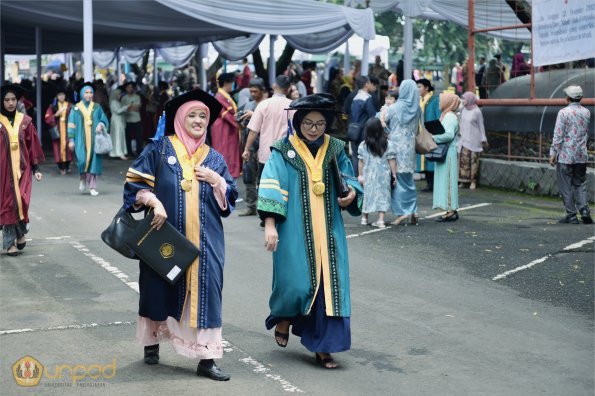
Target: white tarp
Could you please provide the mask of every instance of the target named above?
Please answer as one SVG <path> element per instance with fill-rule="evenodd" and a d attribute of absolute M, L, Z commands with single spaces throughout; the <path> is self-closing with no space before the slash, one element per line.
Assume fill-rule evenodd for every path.
<path fill-rule="evenodd" d="M 533 43 L 534 48 L 533 57 L 535 66 L 550 65 L 595 57 L 595 0 L 587 0 L 566 2 L 559 0 L 534 0 L 532 9 L 534 38 Z"/>

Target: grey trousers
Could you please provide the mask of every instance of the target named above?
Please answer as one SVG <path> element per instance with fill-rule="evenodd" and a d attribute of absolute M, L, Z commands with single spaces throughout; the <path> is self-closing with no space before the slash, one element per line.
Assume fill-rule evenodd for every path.
<path fill-rule="evenodd" d="M 255 155 L 252 155 L 249 164 L 253 173 L 254 177 L 253 183 L 245 184 L 246 190 L 246 196 L 245 201 L 247 208 L 252 210 L 256 210 L 257 206 L 258 194 L 258 187 L 263 170 L 265 164 L 261 163 L 256 160 Z"/>
<path fill-rule="evenodd" d="M 16 244 L 16 240 L 23 237 L 28 231 L 26 223 L 22 222 L 18 222 L 17 224 L 4 225 L 2 226 L 3 238 L 3 249 L 6 250 L 12 246 Z"/>
<path fill-rule="evenodd" d="M 564 204 L 567 215 L 576 215 L 578 208 L 578 211 L 588 208 L 586 173 L 587 168 L 586 164 L 562 164 L 558 163 L 556 167 L 556 171 L 559 190 Z"/>

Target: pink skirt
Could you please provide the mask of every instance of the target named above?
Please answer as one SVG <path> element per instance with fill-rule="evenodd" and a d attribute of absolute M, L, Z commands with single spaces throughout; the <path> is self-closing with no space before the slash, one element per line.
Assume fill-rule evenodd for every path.
<path fill-rule="evenodd" d="M 171 342 L 176 353 L 189 358 L 206 359 L 215 359 L 222 358 L 223 354 L 222 335 L 222 328 L 213 328 L 201 329 L 189 327 L 189 299 L 187 299 L 184 314 L 180 322 L 173 317 L 169 317 L 164 321 L 154 321 L 146 317 L 139 316 L 137 323 L 137 338 L 141 345 L 146 346 L 154 345 L 166 340 Z"/>

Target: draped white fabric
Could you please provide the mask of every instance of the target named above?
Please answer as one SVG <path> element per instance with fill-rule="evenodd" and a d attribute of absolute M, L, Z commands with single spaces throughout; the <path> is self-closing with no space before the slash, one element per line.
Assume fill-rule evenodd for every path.
<path fill-rule="evenodd" d="M 231 61 L 236 61 L 244 58 L 253 53 L 263 40 L 265 34 L 253 34 L 246 37 L 238 37 L 230 39 L 218 41 L 214 41 L 212 44 L 219 54 L 224 58 Z"/>
<path fill-rule="evenodd" d="M 303 52 L 314 54 L 322 54 L 330 52 L 336 49 L 347 41 L 354 33 L 347 27 L 342 27 L 331 31 L 302 35 L 283 36 L 286 41 L 295 48 Z"/>
<path fill-rule="evenodd" d="M 182 45 L 184 46 L 179 46 L 163 47 L 157 48 L 157 53 L 167 62 L 171 64 L 175 67 L 182 67 L 189 63 L 192 58 L 196 52 L 199 46 L 193 45 Z"/>
<path fill-rule="evenodd" d="M 366 39 L 373 39 L 375 34 L 373 9 L 362 10 L 310 0 L 264 0 L 257 2 L 249 0 L 155 0 L 158 2 L 180 12 L 206 22 L 236 30 L 251 33 L 285 35 L 294 35 L 318 33 L 349 25 L 353 32 Z"/>
<path fill-rule="evenodd" d="M 143 57 L 146 54 L 147 50 L 145 49 L 137 49 L 121 48 L 120 53 L 123 57 L 126 63 L 138 63 Z"/>
<path fill-rule="evenodd" d="M 106 68 L 111 66 L 115 62 L 117 51 L 97 51 L 93 53 L 93 61 L 95 65 L 101 68 Z"/>
<path fill-rule="evenodd" d="M 394 11 L 410 17 L 420 17 L 426 19 L 447 19 L 466 27 L 468 26 L 468 0 L 372 0 L 370 6 L 377 12 Z M 475 28 L 480 29 L 519 24 L 522 23 L 515 14 L 505 0 L 475 0 Z M 530 40 L 530 32 L 526 29 L 513 29 L 515 30 L 494 31 L 486 34 L 510 40 Z M 355 2 L 366 0 L 351 0 Z"/>

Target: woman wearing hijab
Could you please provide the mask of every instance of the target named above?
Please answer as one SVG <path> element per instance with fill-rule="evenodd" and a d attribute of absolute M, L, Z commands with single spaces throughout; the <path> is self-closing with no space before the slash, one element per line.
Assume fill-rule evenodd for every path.
<path fill-rule="evenodd" d="M 429 80 L 424 78 L 425 79 L 416 80 L 420 95 L 420 105 L 423 116 L 423 123 L 438 120 L 439 120 L 441 115 L 438 96 L 434 94 L 434 88 Z M 435 164 L 431 161 L 427 161 L 425 155 L 421 154 L 416 154 L 416 172 L 425 174 L 427 186 L 421 191 L 426 192 L 432 192 L 433 190 Z"/>
<path fill-rule="evenodd" d="M 126 133 L 126 114 L 128 110 L 132 108 L 132 105 L 125 106 L 120 100 L 123 92 L 121 86 L 112 90 L 110 97 L 109 104 L 111 112 L 110 129 L 110 133 L 113 149 L 108 155 L 113 158 L 119 158 L 123 160 L 127 160 Z"/>
<path fill-rule="evenodd" d="M 397 152 L 397 175 L 396 186 L 392 191 L 391 205 L 393 213 L 399 217 L 391 224 L 400 225 L 409 217 L 412 224 L 417 224 L 418 220 L 417 209 L 416 189 L 413 175 L 416 167 L 415 146 L 415 138 L 421 119 L 420 96 L 416 83 L 409 78 L 401 83 L 397 102 L 388 108 L 385 117 L 389 133 L 389 140 L 395 145 Z"/>
<path fill-rule="evenodd" d="M 52 137 L 53 150 L 55 161 L 62 175 L 70 172 L 70 164 L 72 160 L 72 153 L 68 147 L 68 142 L 67 121 L 72 108 L 72 104 L 66 100 L 66 89 L 61 86 L 58 86 L 56 97 L 53 102 L 48 108 L 45 114 L 45 123 L 56 132 Z"/>
<path fill-rule="evenodd" d="M 157 364 L 159 360 L 159 342 L 169 340 L 178 354 L 198 360 L 197 375 L 221 381 L 229 380 L 230 376 L 214 364 L 213 360 L 223 357 L 222 332 L 222 294 L 224 258 L 224 236 L 221 218 L 229 216 L 234 207 L 237 196 L 237 190 L 222 155 L 205 144 L 207 128 L 216 120 L 222 108 L 215 98 L 200 90 L 194 90 L 170 100 L 165 107 L 166 118 L 164 136 L 158 133 L 128 170 L 124 193 L 125 206 L 131 211 L 153 208 L 154 214 L 153 226 L 158 229 L 167 221 L 182 233 L 200 249 L 199 257 L 194 261 L 177 284 L 171 286 L 141 260 L 140 265 L 139 288 L 140 293 L 139 316 L 137 323 L 137 338 L 144 347 L 145 364 Z M 155 187 L 158 169 L 160 173 Z"/>
<path fill-rule="evenodd" d="M 530 69 L 529 65 L 525 62 L 524 55 L 520 52 L 515 54 L 513 58 L 511 73 L 512 78 L 521 76 L 526 75 L 530 73 Z"/>
<path fill-rule="evenodd" d="M 88 186 L 91 197 L 99 194 L 97 190 L 97 176 L 102 173 L 102 157 L 96 154 L 94 146 L 96 133 L 107 133 L 109 127 L 109 123 L 106 116 L 101 107 L 93 102 L 94 89 L 92 83 L 84 83 L 79 92 L 80 100 L 73 108 L 68 119 L 68 136 L 70 140 L 69 147 L 75 152 L 80 176 L 79 191 L 84 192 Z"/>
<path fill-rule="evenodd" d="M 30 117 L 16 110 L 18 101 L 24 93 L 23 89 L 14 85 L 7 85 L 1 87 L 0 132 L 0 225 L 3 235 L 3 248 L 9 256 L 17 256 L 24 249 L 26 244 L 25 235 L 28 231 L 28 209 L 30 204 L 32 181 L 32 176 L 39 181 L 43 179 L 38 164 L 45 160 L 36 129 Z"/>
<path fill-rule="evenodd" d="M 459 124 L 458 119 L 455 113 L 459 107 L 460 103 L 460 99 L 455 95 L 450 93 L 442 93 L 440 96 L 440 109 L 442 113 L 440 119 L 445 131 L 443 134 L 433 135 L 434 141 L 438 144 L 448 144 L 448 150 L 446 158 L 444 162 L 437 162 L 435 170 L 435 178 L 433 198 L 433 208 L 445 210 L 445 214 L 436 220 L 442 222 L 456 221 L 459 217 L 457 210 L 458 208 L 458 176 L 457 141 L 456 137 L 459 129 Z"/>
<path fill-rule="evenodd" d="M 273 286 L 269 304 L 271 312 L 265 323 L 268 329 L 275 327 L 275 340 L 280 347 L 286 347 L 289 337 L 290 327 L 293 334 L 302 338 L 301 342 L 309 351 L 314 352 L 318 364 L 327 369 L 335 369 L 337 364 L 330 354 L 350 349 L 351 341 L 350 325 L 351 307 L 349 289 L 349 273 L 346 237 L 341 213 L 343 209 L 353 216 L 361 215 L 363 196 L 361 188 L 355 179 L 348 177 L 349 193 L 343 198 L 339 198 L 333 177 L 332 169 L 335 159 L 341 174 L 353 176 L 352 163 L 345 153 L 345 143 L 324 133 L 333 124 L 335 100 L 330 94 L 314 94 L 292 102 L 290 108 L 296 110 L 290 127 L 294 132 L 288 138 L 277 141 L 271 147 L 272 153 L 264 168 L 260 182 L 258 205 L 259 216 L 265 221 L 265 247 L 273 253 Z"/>
<path fill-rule="evenodd" d="M 460 116 L 460 139 L 458 144 L 459 158 L 459 182 L 463 184 L 468 184 L 470 189 L 474 190 L 477 185 L 479 166 L 479 158 L 480 154 L 487 146 L 487 139 L 485 133 L 484 122 L 482 113 L 476 103 L 477 99 L 473 93 L 468 91 L 463 94 L 464 106 Z"/>

